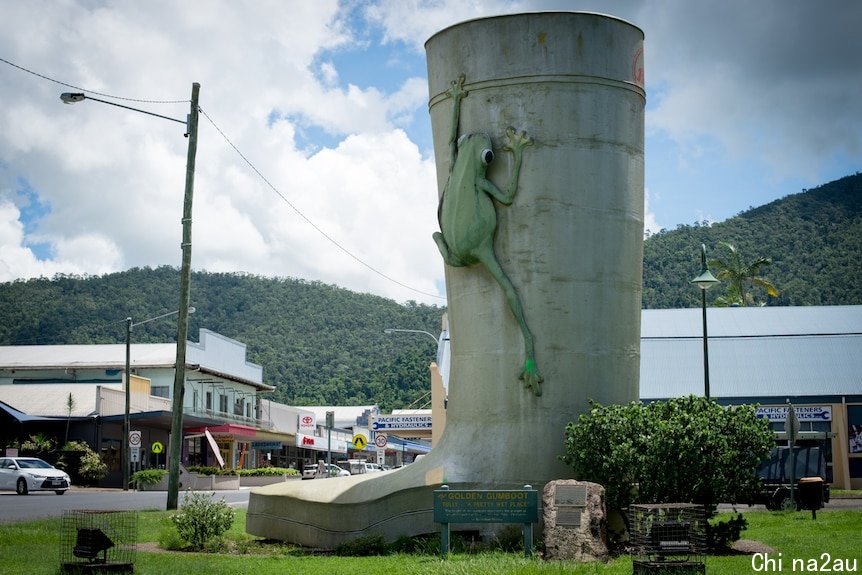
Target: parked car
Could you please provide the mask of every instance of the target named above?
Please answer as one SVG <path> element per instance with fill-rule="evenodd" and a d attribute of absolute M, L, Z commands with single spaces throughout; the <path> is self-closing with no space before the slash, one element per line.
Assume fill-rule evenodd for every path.
<path fill-rule="evenodd" d="M 383 471 L 380 465 L 364 461 L 352 461 L 350 464 L 350 474 L 354 475 L 359 474 L 369 473 Z"/>
<path fill-rule="evenodd" d="M 59 495 L 63 495 L 70 486 L 71 482 L 69 475 L 65 472 L 54 467 L 42 459 L 30 457 L 1 457 L 0 462 L 0 490 L 14 490 L 20 495 L 25 495 L 32 491 L 38 491 L 42 490 L 53 491 Z"/>
<path fill-rule="evenodd" d="M 334 464 L 325 464 L 324 462 L 323 467 L 324 467 L 323 472 L 325 478 L 327 474 L 326 471 L 328 468 L 328 476 L 333 477 L 349 476 L 350 473 Z M 311 479 L 315 479 L 319 474 L 319 465 L 308 465 L 303 468 L 302 475 L 302 480 Z"/>

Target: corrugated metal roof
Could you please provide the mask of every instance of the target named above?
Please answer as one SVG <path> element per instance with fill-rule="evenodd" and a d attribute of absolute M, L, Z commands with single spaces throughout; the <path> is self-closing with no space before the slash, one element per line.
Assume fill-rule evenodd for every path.
<path fill-rule="evenodd" d="M 126 344 L 95 344 L 91 345 L 46 345 L 0 346 L 0 369 L 75 369 L 102 368 L 125 369 Z M 246 361 L 246 345 L 206 329 L 200 329 L 200 343 L 187 342 L 186 364 L 199 365 L 205 370 L 268 390 L 273 387 L 263 383 L 262 366 Z M 176 360 L 177 343 L 146 344 L 131 343 L 130 348 L 130 363 L 132 368 L 173 368 Z"/>
<path fill-rule="evenodd" d="M 41 384 L 37 385 L 0 385 L 0 400 L 10 406 L 23 413 L 55 417 L 84 417 L 95 416 L 97 409 L 98 389 L 100 385 L 92 384 Z M 74 403 L 71 415 L 68 410 L 67 403 L 70 392 L 73 397 Z M 122 389 L 118 387 L 101 385 L 112 389 Z"/>
<path fill-rule="evenodd" d="M 710 395 L 715 398 L 750 398 L 771 397 L 828 396 L 862 395 L 862 306 L 730 308 L 707 308 Z M 656 399 L 704 393 L 704 382 L 702 309 L 644 310 L 642 318 L 640 393 L 641 399 Z"/>

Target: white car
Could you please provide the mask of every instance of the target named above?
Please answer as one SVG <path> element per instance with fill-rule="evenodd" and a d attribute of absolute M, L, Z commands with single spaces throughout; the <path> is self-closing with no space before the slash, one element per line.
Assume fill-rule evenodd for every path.
<path fill-rule="evenodd" d="M 324 469 L 328 468 L 328 477 L 334 477 L 349 476 L 350 472 L 334 464 L 324 464 Z M 308 465 L 303 468 L 302 479 L 315 479 L 318 475 L 318 465 Z M 324 478 L 327 476 L 325 471 L 323 473 Z"/>
<path fill-rule="evenodd" d="M 30 457 L 0 457 L 0 490 L 14 490 L 20 495 L 25 495 L 31 491 L 38 491 L 43 490 L 52 491 L 62 496 L 71 485 L 70 476 L 65 472 L 55 468 L 42 459 Z"/>

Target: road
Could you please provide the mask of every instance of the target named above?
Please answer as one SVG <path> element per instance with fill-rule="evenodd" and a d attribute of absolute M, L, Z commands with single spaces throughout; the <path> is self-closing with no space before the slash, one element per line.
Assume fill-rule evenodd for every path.
<path fill-rule="evenodd" d="M 127 491 L 108 489 L 91 489 L 74 487 L 61 497 L 50 491 L 40 492 L 32 492 L 24 497 L 12 492 L 0 492 L 0 523 L 8 523 L 42 518 L 61 517 L 64 510 L 166 510 L 167 492 L 161 491 Z M 214 492 L 216 500 L 224 497 L 227 503 L 234 507 L 244 507 L 248 504 L 250 488 L 242 488 L 238 490 Z M 183 492 L 179 498 L 179 505 L 183 503 Z"/>

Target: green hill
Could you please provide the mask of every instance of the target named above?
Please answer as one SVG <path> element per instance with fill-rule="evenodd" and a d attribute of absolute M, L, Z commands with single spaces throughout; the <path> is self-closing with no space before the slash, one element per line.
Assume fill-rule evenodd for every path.
<path fill-rule="evenodd" d="M 420 334 L 383 334 L 386 328 L 415 329 L 438 334 L 444 308 L 413 303 L 402 305 L 387 299 L 316 282 L 282 278 L 274 279 L 238 273 L 193 273 L 192 302 L 197 311 L 190 317 L 190 336 L 193 340 L 202 326 L 247 344 L 249 361 L 263 365 L 265 382 L 277 386 L 272 399 L 294 404 L 379 404 L 385 409 L 406 407 L 429 390 L 428 364 L 434 359 L 436 349 L 432 339 Z M 862 175 L 856 174 L 742 213 L 721 223 L 686 225 L 648 237 L 644 247 L 644 308 L 700 307 L 699 291 L 688 282 L 700 272 L 700 244 L 705 243 L 710 258 L 721 255 L 719 241 L 735 244 L 746 260 L 768 256 L 774 263 L 761 271 L 782 293 L 768 305 L 825 305 L 862 304 Z M 180 274 L 172 267 L 132 270 L 96 277 L 61 276 L 0 284 L 0 345 L 124 343 L 124 317 L 139 321 L 176 309 Z M 164 342 L 176 339 L 175 318 L 166 318 L 134 328 L 133 342 Z M 719 286 L 707 292 L 712 299 L 724 291 Z M 765 301 L 765 293 L 754 293 L 758 301 Z"/>
<path fill-rule="evenodd" d="M 645 309 L 700 307 L 700 291 L 689 283 L 700 271 L 700 246 L 705 243 L 709 260 L 727 254 L 719 246 L 719 241 L 735 245 L 746 262 L 761 256 L 771 258 L 772 264 L 761 269 L 761 275 L 769 279 L 780 291 L 779 297 L 767 299 L 765 291 L 754 289 L 756 300 L 771 305 L 839 305 L 862 304 L 862 174 L 856 174 L 749 210 L 720 223 L 686 225 L 648 237 L 644 244 L 643 305 Z M 708 301 L 724 294 L 720 285 L 707 292 Z"/>
<path fill-rule="evenodd" d="M 263 365 L 265 382 L 277 387 L 271 399 L 297 405 L 366 404 L 376 403 L 386 408 L 404 408 L 430 390 L 428 364 L 435 359 L 436 345 L 427 335 L 406 333 L 384 334 L 385 328 L 416 329 L 439 335 L 443 308 L 412 303 L 403 305 L 381 297 L 353 292 L 330 285 L 293 279 L 272 279 L 240 274 L 193 273 L 192 278 L 192 304 L 196 310 L 190 317 L 190 339 L 196 339 L 199 328 L 206 328 L 247 344 L 248 360 Z M 58 277 L 0 284 L 0 345 L 119 343 L 125 342 L 124 317 L 139 321 L 177 309 L 179 272 L 171 267 L 137 269 L 90 278 Z M 175 341 L 176 319 L 171 317 L 138 326 L 132 332 L 133 343 Z"/>

